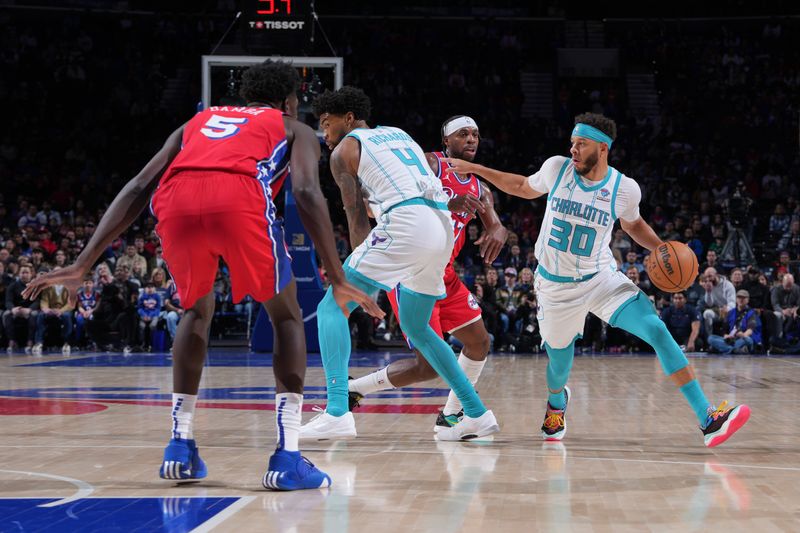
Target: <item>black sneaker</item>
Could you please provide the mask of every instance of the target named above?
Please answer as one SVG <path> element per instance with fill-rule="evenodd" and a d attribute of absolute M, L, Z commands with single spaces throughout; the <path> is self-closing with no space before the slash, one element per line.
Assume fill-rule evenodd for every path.
<path fill-rule="evenodd" d="M 724 442 L 744 425 L 748 420 L 750 416 L 750 410 L 748 406 L 743 404 L 731 408 L 727 408 L 727 401 L 724 401 L 718 408 L 712 411 L 709 407 L 709 415 L 705 427 L 701 427 L 704 437 L 704 442 L 707 447 L 714 447 Z"/>
<path fill-rule="evenodd" d="M 438 433 L 441 429 L 453 427 L 461 421 L 464 415 L 463 409 L 458 412 L 458 413 L 446 415 L 444 414 L 443 410 L 439 412 L 434 427 L 434 431 Z"/>
<path fill-rule="evenodd" d="M 548 402 L 544 421 L 541 428 L 542 436 L 545 441 L 559 441 L 563 439 L 566 431 L 566 420 L 565 416 L 570 396 L 570 387 L 564 386 L 565 402 L 565 408 L 560 410 L 553 408 Z"/>
<path fill-rule="evenodd" d="M 358 392 L 352 391 L 348 391 L 348 398 L 349 410 L 351 412 L 360 406 L 360 401 L 363 400 L 364 396 Z M 354 379 L 350 376 L 348 376 L 348 382 Z"/>

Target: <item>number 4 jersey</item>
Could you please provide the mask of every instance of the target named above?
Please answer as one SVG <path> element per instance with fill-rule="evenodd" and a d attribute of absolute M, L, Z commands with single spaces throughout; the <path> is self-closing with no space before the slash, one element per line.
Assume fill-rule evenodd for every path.
<path fill-rule="evenodd" d="M 554 156 L 545 161 L 540 170 L 528 178 L 530 186 L 536 191 L 547 193 L 547 203 L 544 219 L 535 247 L 535 255 L 540 264 L 536 272 L 546 279 L 559 282 L 569 282 L 587 279 L 603 269 L 616 270 L 616 265 L 610 246 L 615 221 L 619 218 L 632 222 L 639 218 L 640 188 L 635 181 L 610 166 L 604 179 L 598 182 L 587 181 L 577 173 L 571 159 L 563 156 Z"/>
<path fill-rule="evenodd" d="M 448 199 L 443 190 L 441 182 L 429 168 L 423 151 L 415 141 L 405 132 L 399 128 L 378 126 L 374 128 L 356 128 L 346 136 L 356 138 L 361 146 L 358 176 L 364 194 L 376 219 L 380 219 L 382 214 L 398 204 L 411 199 L 420 198 L 438 203 L 447 203 Z"/>

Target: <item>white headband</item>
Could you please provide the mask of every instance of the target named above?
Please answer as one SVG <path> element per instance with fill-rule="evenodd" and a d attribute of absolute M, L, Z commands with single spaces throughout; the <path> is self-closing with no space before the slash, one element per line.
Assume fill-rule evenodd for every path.
<path fill-rule="evenodd" d="M 443 135 L 446 137 L 465 127 L 470 128 L 478 129 L 478 125 L 471 117 L 467 116 L 462 116 L 454 119 L 446 124 L 443 129 Z"/>

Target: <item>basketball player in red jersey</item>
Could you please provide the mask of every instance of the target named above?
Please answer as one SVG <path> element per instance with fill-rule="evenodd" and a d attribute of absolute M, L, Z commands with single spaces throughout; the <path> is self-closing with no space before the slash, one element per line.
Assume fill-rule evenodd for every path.
<path fill-rule="evenodd" d="M 165 259 L 187 311 L 179 325 L 174 344 L 172 433 L 159 473 L 162 478 L 180 480 L 205 478 L 208 473 L 192 435 L 192 422 L 214 308 L 213 285 L 220 257 L 224 258 L 230 270 L 234 302 L 249 294 L 263 303 L 273 323 L 275 339 L 273 367 L 276 380 L 277 449 L 271 457 L 262 483 L 267 489 L 290 490 L 330 486 L 331 478 L 300 455 L 298 444 L 306 360 L 304 328 L 282 227 L 272 199 L 276 182 L 284 180 L 289 165 L 298 211 L 325 265 L 339 306 L 354 300 L 377 318 L 384 314 L 367 295 L 347 283 L 335 247 L 327 203 L 319 188 L 318 165 L 320 153 L 319 142 L 313 130 L 296 119 L 300 77 L 289 63 L 267 61 L 244 72 L 240 94 L 248 104 L 242 107 L 214 106 L 199 113 L 172 134 L 154 158 L 120 192 L 105 213 L 92 238 L 73 265 L 37 278 L 26 287 L 25 296 L 35 298 L 47 285 L 65 284 L 73 301 L 83 277 L 104 249 L 140 215 L 155 187 L 151 207 L 157 219 Z"/>
<path fill-rule="evenodd" d="M 490 339 L 483 322 L 479 305 L 455 272 L 453 262 L 465 244 L 467 225 L 477 211 L 484 226 L 484 233 L 477 243 L 486 264 L 490 264 L 495 260 L 506 241 L 507 233 L 494 209 L 491 191 L 473 175 L 460 176 L 451 169 L 445 158 L 454 157 L 473 161 L 480 141 L 478 126 L 472 118 L 463 115 L 449 118 L 442 125 L 442 136 L 445 152 L 425 153 L 429 166 L 442 181 L 443 188 L 451 198 L 448 207 L 451 212 L 455 235 L 454 250 L 445 272 L 446 298 L 436 302 L 430 322 L 431 327 L 441 336 L 446 332 L 456 337 L 465 346 L 457 360 L 473 385 L 477 382 L 489 351 Z M 415 349 L 416 358 L 397 361 L 380 370 L 349 382 L 351 405 L 356 405 L 365 395 L 376 391 L 406 386 L 435 378 L 437 374 L 423 356 Z M 454 426 L 463 415 L 460 402 L 451 390 L 444 408 L 438 415 L 434 429 Z M 398 317 L 397 290 L 387 293 L 394 313 Z"/>

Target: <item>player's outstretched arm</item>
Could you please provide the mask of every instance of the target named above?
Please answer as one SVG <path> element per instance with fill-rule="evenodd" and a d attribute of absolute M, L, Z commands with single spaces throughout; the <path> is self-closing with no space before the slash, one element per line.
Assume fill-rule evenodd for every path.
<path fill-rule="evenodd" d="M 336 148 L 331 155 L 331 169 L 333 176 L 339 187 L 348 223 L 351 245 L 354 248 L 363 242 L 371 230 L 369 219 L 360 185 L 357 176 L 357 168 L 360 157 L 360 147 L 358 141 L 350 137 L 343 140 Z"/>
<path fill-rule="evenodd" d="M 69 303 L 74 306 L 76 296 L 83 277 L 97 260 L 104 249 L 136 220 L 148 203 L 150 197 L 162 174 L 180 151 L 183 125 L 169 136 L 163 146 L 138 174 L 127 183 L 115 198 L 100 221 L 92 237 L 78 257 L 73 265 L 38 277 L 30 282 L 23 293 L 24 297 L 34 299 L 44 288 L 57 284 L 64 285 L 69 291 Z"/>
<path fill-rule="evenodd" d="M 486 264 L 491 264 L 496 259 L 506 242 L 508 236 L 508 232 L 501 222 L 497 213 L 494 208 L 493 196 L 491 191 L 487 184 L 480 182 L 481 192 L 480 200 L 484 207 L 484 211 L 479 211 L 479 215 L 484 227 L 484 234 L 474 243 L 479 245 L 480 254 Z"/>
<path fill-rule="evenodd" d="M 320 188 L 318 167 L 320 155 L 319 141 L 311 128 L 290 117 L 284 117 L 284 123 L 288 138 L 292 143 L 290 166 L 291 170 L 292 188 L 301 221 L 308 232 L 323 262 L 333 289 L 336 301 L 346 316 L 350 314 L 346 307 L 348 302 L 353 301 L 360 305 L 368 314 L 381 319 L 386 315 L 368 295 L 347 282 L 336 248 L 330 216 L 326 200 Z"/>
<path fill-rule="evenodd" d="M 545 193 L 534 190 L 530 185 L 526 176 L 501 171 L 493 169 L 474 163 L 454 158 L 449 158 L 445 160 L 450 163 L 455 171 L 460 174 L 464 174 L 471 173 L 479 175 L 506 193 L 515 196 L 528 199 L 533 199 L 543 195 Z"/>
<path fill-rule="evenodd" d="M 629 222 L 620 217 L 621 228 L 627 233 L 636 241 L 636 243 L 651 251 L 657 248 L 663 242 L 649 225 L 645 221 L 640 217 L 633 222 Z"/>

